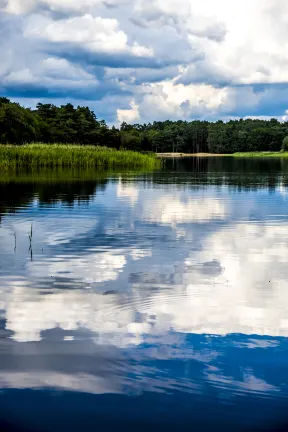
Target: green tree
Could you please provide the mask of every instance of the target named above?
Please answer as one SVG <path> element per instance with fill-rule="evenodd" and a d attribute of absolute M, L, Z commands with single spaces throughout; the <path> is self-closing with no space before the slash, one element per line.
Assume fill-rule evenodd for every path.
<path fill-rule="evenodd" d="M 161 152 L 183 152 L 196 153 L 200 152 L 225 153 L 252 151 L 279 151 L 283 148 L 288 149 L 287 141 L 288 133 L 288 122 L 280 123 L 277 119 L 265 120 L 255 119 L 223 121 L 211 122 L 196 120 L 189 122 L 180 120 L 176 121 L 169 120 L 143 124 L 130 124 L 123 122 L 119 129 L 115 127 L 108 127 L 104 120 L 99 120 L 94 112 L 88 107 L 79 106 L 75 108 L 71 103 L 58 107 L 52 104 L 38 104 L 35 110 L 26 109 L 4 97 L 0 97 L 0 142 L 16 144 L 34 141 L 53 143 L 58 142 L 99 145 L 117 148 L 121 147 L 134 150 Z"/>
<path fill-rule="evenodd" d="M 288 136 L 287 136 L 285 137 L 284 138 L 282 144 L 282 150 L 286 152 L 288 151 Z"/>
<path fill-rule="evenodd" d="M 19 104 L 13 103 L 5 103 L 0 104 L 0 142 L 3 143 L 22 144 L 22 143 L 35 141 L 37 134 L 37 121 L 35 117 L 32 112 L 28 109 L 22 108 Z"/>

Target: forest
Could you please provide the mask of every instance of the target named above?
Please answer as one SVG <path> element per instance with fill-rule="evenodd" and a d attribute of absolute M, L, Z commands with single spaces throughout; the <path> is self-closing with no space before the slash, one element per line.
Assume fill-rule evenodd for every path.
<path fill-rule="evenodd" d="M 265 120 L 255 119 L 246 119 L 212 122 L 196 120 L 190 122 L 184 121 L 157 121 L 147 124 L 138 124 L 130 125 L 123 122 L 119 128 L 113 127 L 108 127 L 104 120 L 99 120 L 93 111 L 87 107 L 75 106 L 69 103 L 58 107 L 52 104 L 46 104 L 38 103 L 36 109 L 25 108 L 4 97 L 0 97 L 0 144 L 14 144 L 18 145 L 33 142 L 73 144 L 104 146 L 117 149 L 123 149 L 147 152 L 216 153 L 231 154 L 237 152 L 280 151 L 284 145 L 288 148 L 288 122 L 280 122 L 276 119 Z"/>

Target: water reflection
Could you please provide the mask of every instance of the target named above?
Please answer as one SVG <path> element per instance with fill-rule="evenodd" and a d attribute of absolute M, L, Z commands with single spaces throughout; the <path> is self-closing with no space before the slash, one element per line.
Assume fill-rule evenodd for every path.
<path fill-rule="evenodd" d="M 97 189 L 101 191 L 105 190 L 107 180 L 105 177 L 94 180 L 88 180 L 74 179 L 70 177 L 71 173 L 67 172 L 69 181 L 62 180 L 56 177 L 49 179 L 37 176 L 37 174 L 31 174 L 23 177 L 19 174 L 14 174 L 10 176 L 7 174 L 2 177 L 0 183 L 0 214 L 12 213 L 30 206 L 36 201 L 38 205 L 53 205 L 61 202 L 67 206 L 87 202 L 96 194 Z"/>
<path fill-rule="evenodd" d="M 102 175 L 91 173 L 83 180 L 80 175 L 51 177 L 6 176 L 1 182 L 0 275 L 0 387 L 4 389 L 2 418 L 9 412 L 9 393 L 17 400 L 15 389 L 52 389 L 94 394 L 95 400 L 79 399 L 69 427 L 76 430 L 77 418 L 84 406 L 89 415 L 114 417 L 133 429 L 138 421 L 150 427 L 162 426 L 183 429 L 185 425 L 198 425 L 198 430 L 211 429 L 212 419 L 221 430 L 244 430 L 284 420 L 287 395 L 288 312 L 287 304 L 288 203 L 286 199 L 285 162 L 272 162 L 269 174 L 262 162 L 229 162 L 226 158 L 198 160 L 168 161 L 166 170 L 156 173 L 133 173 Z M 28 425 L 41 428 L 45 422 L 48 430 L 61 430 L 60 418 L 68 402 L 62 402 L 58 408 L 43 394 L 41 398 L 53 406 L 59 423 L 34 417 L 31 412 L 25 416 Z M 32 258 L 29 248 L 29 233 L 33 225 Z M 148 422 L 145 411 L 155 415 Z M 27 398 L 35 403 L 33 392 Z M 242 416 L 249 406 L 250 412 Z"/>
<path fill-rule="evenodd" d="M 166 162 L 166 170 L 159 174 L 151 173 L 146 176 L 147 181 L 162 185 L 165 184 L 184 187 L 184 185 L 195 188 L 211 188 L 211 186 L 228 186 L 231 190 L 243 191 L 265 189 L 270 191 L 274 191 L 281 185 L 285 188 L 288 184 L 288 161 L 284 158 L 256 158 L 254 159 L 248 158 L 218 157 L 210 158 L 196 158 L 168 159 Z"/>

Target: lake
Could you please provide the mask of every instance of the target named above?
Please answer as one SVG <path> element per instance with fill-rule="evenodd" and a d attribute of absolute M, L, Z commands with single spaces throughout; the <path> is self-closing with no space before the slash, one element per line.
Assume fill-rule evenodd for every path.
<path fill-rule="evenodd" d="M 288 159 L 242 159 L 220 158 L 194 158 L 167 160 L 165 168 L 156 172 L 117 172 L 47 170 L 1 174 L 0 216 L 0 318 L 0 410 L 1 430 L 53 431 L 132 430 L 258 431 L 285 430 L 288 418 Z"/>

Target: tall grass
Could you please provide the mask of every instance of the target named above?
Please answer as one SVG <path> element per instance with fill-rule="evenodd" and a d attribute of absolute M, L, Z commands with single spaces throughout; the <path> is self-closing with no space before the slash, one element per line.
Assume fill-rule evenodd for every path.
<path fill-rule="evenodd" d="M 28 144 L 23 146 L 7 145 L 0 145 L 0 169 L 8 168 L 27 167 L 89 167 L 112 168 L 116 167 L 131 168 L 139 167 L 156 168 L 160 166 L 160 162 L 155 155 L 148 155 L 126 150 L 117 150 L 104 147 L 57 144 Z"/>

